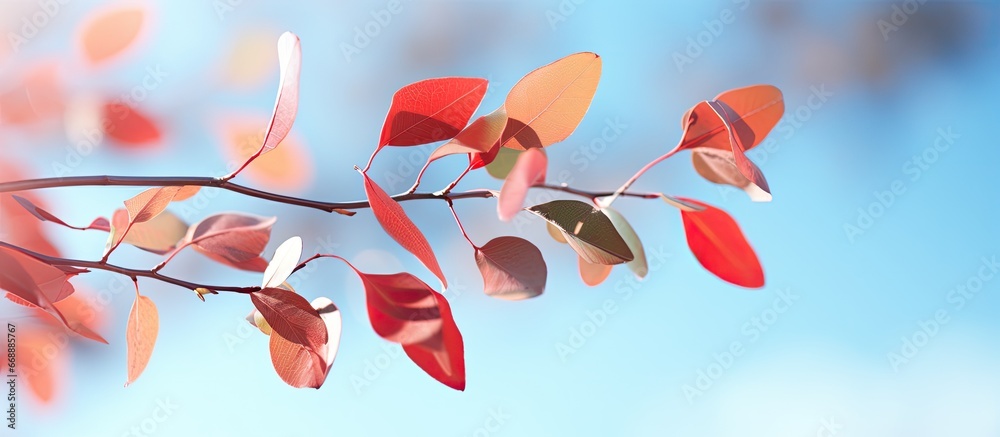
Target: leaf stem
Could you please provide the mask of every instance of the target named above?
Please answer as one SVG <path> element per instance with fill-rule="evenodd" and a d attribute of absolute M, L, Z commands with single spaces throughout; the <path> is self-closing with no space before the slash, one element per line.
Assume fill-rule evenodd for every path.
<path fill-rule="evenodd" d="M 654 166 L 676 154 L 680 149 L 680 143 L 674 149 L 648 163 L 639 170 L 630 178 L 617 190 L 607 199 L 601 202 L 603 207 L 608 207 L 619 197 L 625 194 L 628 189 L 644 174 L 654 167 Z"/>
<path fill-rule="evenodd" d="M 480 248 L 470 239 L 454 207 L 451 199 L 447 199 L 448 206 L 458 226 L 463 236 L 476 251 Z"/>

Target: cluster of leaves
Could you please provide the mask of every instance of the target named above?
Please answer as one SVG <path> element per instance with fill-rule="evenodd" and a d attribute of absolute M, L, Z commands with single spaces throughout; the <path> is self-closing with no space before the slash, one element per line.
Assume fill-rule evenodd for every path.
<path fill-rule="evenodd" d="M 691 150 L 695 170 L 708 181 L 740 187 L 755 201 L 771 200 L 767 181 L 744 153 L 759 144 L 779 119 L 784 111 L 781 93 L 775 87 L 760 85 L 730 91 L 696 105 L 682 117 L 683 137 L 677 146 L 642 169 L 614 193 L 584 194 L 591 201 L 560 200 L 524 207 L 526 195 L 531 188 L 546 188 L 547 157 L 542 149 L 567 139 L 586 114 L 601 78 L 601 58 L 593 53 L 575 53 L 531 72 L 515 84 L 500 107 L 472 120 L 488 88 L 486 79 L 450 77 L 425 80 L 402 87 L 393 97 L 377 146 L 361 175 L 368 206 L 385 232 L 415 257 L 447 288 L 447 280 L 430 244 L 397 201 L 418 189 L 420 176 L 409 193 L 390 197 L 367 173 L 377 155 L 387 147 L 406 147 L 445 141 L 430 156 L 420 175 L 436 160 L 451 155 L 467 155 L 468 167 L 450 186 L 429 196 L 445 200 L 473 251 L 486 295 L 516 301 L 543 294 L 548 271 L 541 252 L 533 243 L 519 237 L 501 236 L 479 246 L 469 237 L 453 207 L 451 190 L 469 171 L 482 168 L 505 181 L 499 191 L 479 190 L 480 197 L 497 197 L 497 215 L 502 220 L 510 220 L 523 209 L 543 219 L 551 237 L 575 250 L 582 280 L 593 287 L 606 279 L 614 265 L 625 264 L 640 279 L 648 273 L 643 247 L 633 227 L 611 204 L 652 166 L 681 151 Z M 322 257 L 344 261 L 363 283 L 371 326 L 380 337 L 403 346 L 407 356 L 430 376 L 453 389 L 465 389 L 464 344 L 447 300 L 440 292 L 411 273 L 367 274 L 336 254 L 318 254 L 303 260 L 301 238 L 292 236 L 279 246 L 268 262 L 263 256 L 275 219 L 236 213 L 215 214 L 189 226 L 166 208 L 193 196 L 200 187 L 170 185 L 151 188 L 123 202 L 125 207 L 84 227 L 71 226 L 26 197 L 13 197 L 35 218 L 75 229 L 104 231 L 109 235 L 101 262 L 83 262 L 56 258 L 0 242 L 0 285 L 10 300 L 48 313 L 82 336 L 104 342 L 100 336 L 83 325 L 66 319 L 56 305 L 74 292 L 69 280 L 92 269 L 106 269 L 131 276 L 137 295 L 127 322 L 128 384 L 138 378 L 151 356 L 159 328 L 156 304 L 139 293 L 138 277 L 149 277 L 189 288 L 200 298 L 222 291 L 247 293 L 254 308 L 246 319 L 268 337 L 272 362 L 280 378 L 293 387 L 321 387 L 337 354 L 342 325 L 340 311 L 330 299 L 321 297 L 309 302 L 285 282 L 294 272 Z M 749 288 L 763 287 L 764 277 L 760 262 L 735 221 L 724 211 L 694 199 L 649 192 L 638 197 L 661 199 L 680 212 L 688 245 L 695 257 L 709 272 L 730 283 Z M 258 149 L 236 171 L 216 181 L 226 183 L 261 156 L 275 149 L 290 132 L 297 112 L 301 49 L 298 37 L 286 32 L 278 41 L 280 83 L 273 114 Z M 189 246 L 213 260 L 238 269 L 263 273 L 260 287 L 210 287 L 170 278 L 157 273 L 178 253 Z M 122 242 L 165 257 L 157 267 L 141 274 L 106 263 Z M 353 211 L 332 209 L 348 216 Z"/>

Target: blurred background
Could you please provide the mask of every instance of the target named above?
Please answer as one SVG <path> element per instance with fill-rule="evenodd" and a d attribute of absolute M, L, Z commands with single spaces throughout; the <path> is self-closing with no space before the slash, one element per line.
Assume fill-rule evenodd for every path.
<path fill-rule="evenodd" d="M 470 250 L 441 202 L 407 202 L 404 207 L 427 234 L 452 284 L 447 293 L 466 344 L 467 391 L 456 392 L 432 380 L 369 327 L 358 277 L 336 262 L 321 263 L 294 276 L 293 284 L 305 297 L 329 296 L 345 314 L 339 357 L 321 390 L 292 389 L 276 376 L 268 359 L 267 338 L 243 321 L 252 304 L 244 296 L 223 294 L 200 303 L 189 291 L 146 280 L 139 287 L 159 305 L 161 329 L 155 352 L 141 379 L 126 388 L 124 329 L 133 294 L 129 281 L 100 271 L 76 278 L 78 303 L 111 345 L 66 338 L 13 303 L 0 303 L 2 319 L 16 324 L 40 377 L 32 386 L 19 385 L 18 433 L 25 435 L 413 435 L 502 436 L 601 435 L 688 436 L 1000 436 L 1000 321 L 996 163 L 1000 156 L 991 109 L 1000 93 L 1000 6 L 994 2 L 809 2 L 737 0 L 627 4 L 594 0 L 273 2 L 250 0 L 116 2 L 4 0 L 0 8 L 0 180 L 74 175 L 223 175 L 256 142 L 272 108 L 278 77 L 275 43 L 284 30 L 301 36 L 304 59 L 299 114 L 291 137 L 238 178 L 241 184 L 324 201 L 362 199 L 361 179 L 351 166 L 367 162 L 394 90 L 430 76 L 475 76 L 491 80 L 480 114 L 499 106 L 512 85 L 530 70 L 577 51 L 593 51 L 604 57 L 603 77 L 586 119 L 569 139 L 548 149 L 551 180 L 590 190 L 614 189 L 643 164 L 669 150 L 681 135 L 680 118 L 688 108 L 727 89 L 760 83 L 776 84 L 785 94 L 786 116 L 751 156 L 768 177 L 775 201 L 754 204 L 742 192 L 705 182 L 694 172 L 686 152 L 658 167 L 634 188 L 688 196 L 719 206 L 737 218 L 765 267 L 767 286 L 749 291 L 723 282 L 701 268 L 686 247 L 679 215 L 662 202 L 624 199 L 617 204 L 644 241 L 652 273 L 642 282 L 620 267 L 598 288 L 582 284 L 572 250 L 549 239 L 541 221 L 524 213 L 510 224 L 496 220 L 494 199 L 471 199 L 455 204 L 472 238 L 481 244 L 498 235 L 519 235 L 540 245 L 550 272 L 546 293 L 531 301 L 509 302 L 486 297 Z M 302 235 L 306 253 L 337 252 L 368 272 L 411 271 L 433 284 L 433 277 L 380 230 L 368 210 L 352 218 L 294 208 L 207 189 L 170 210 L 189 223 L 223 210 L 278 217 L 266 255 L 289 236 Z M 51 211 L 74 225 L 109 215 L 140 188 L 55 188 L 32 193 Z M 6 239 L 40 229 L 45 240 L 30 243 L 69 257 L 99 260 L 106 236 L 28 221 L 7 196 L 2 209 Z M 434 146 L 385 149 L 369 174 L 389 192 L 404 192 Z M 165 272 L 211 283 L 256 284 L 260 276 L 224 267 L 186 250 Z M 463 157 L 437 161 L 423 182 L 427 190 L 441 189 L 465 167 Z M 151 268 L 160 258 L 124 245 L 111 259 L 118 264 Z M 465 179 L 458 189 L 499 188 L 501 183 L 480 170 Z M 528 202 L 546 202 L 552 195 L 533 191 Z M 621 131 L 612 139 L 601 136 L 608 125 Z M 98 130 L 104 120 L 117 127 L 111 133 Z"/>

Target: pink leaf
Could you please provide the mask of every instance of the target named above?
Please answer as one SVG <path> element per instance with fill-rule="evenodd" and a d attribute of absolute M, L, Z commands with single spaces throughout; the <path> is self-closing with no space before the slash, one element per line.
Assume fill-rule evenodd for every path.
<path fill-rule="evenodd" d="M 291 342 L 307 347 L 311 351 L 320 355 L 328 340 L 326 326 L 316 310 L 300 295 L 292 291 L 279 288 L 265 288 L 259 291 L 250 294 L 251 300 L 257 309 L 272 328 L 272 336 L 275 332 Z"/>
<path fill-rule="evenodd" d="M 521 154 L 502 187 L 497 205 L 499 218 L 504 221 L 510 221 L 523 207 L 524 200 L 530 187 L 544 182 L 546 176 L 547 158 L 540 149 L 530 149 Z"/>
<path fill-rule="evenodd" d="M 528 241 L 517 237 L 503 236 L 494 239 L 476 250 L 475 258 L 484 280 L 484 290 L 487 295 L 503 299 L 514 300 L 526 299 L 538 296 L 544 291 L 547 275 L 547 268 L 541 253 L 538 248 Z"/>
<path fill-rule="evenodd" d="M 136 299 L 131 309 L 128 319 L 126 336 L 127 350 L 127 364 L 128 372 L 126 386 L 132 384 L 140 375 L 147 365 L 153 351 L 159 328 L 158 312 L 155 304 L 147 297 L 139 295 L 137 287 L 136 292 Z"/>
<path fill-rule="evenodd" d="M 278 46 L 278 52 L 280 73 L 279 86 L 273 112 L 261 145 L 258 151 L 254 154 L 238 169 L 229 176 L 234 176 L 259 156 L 277 147 L 289 133 L 296 118 L 299 95 L 299 80 L 302 58 L 300 40 L 294 33 L 286 32 L 279 37 Z"/>
<path fill-rule="evenodd" d="M 269 241 L 271 228 L 276 221 L 274 217 L 268 218 L 236 213 L 223 213 L 210 216 L 189 228 L 187 235 L 174 251 L 178 251 L 189 245 L 193 246 L 198 251 L 214 260 L 240 269 L 263 272 L 269 264 L 260 256 Z"/>

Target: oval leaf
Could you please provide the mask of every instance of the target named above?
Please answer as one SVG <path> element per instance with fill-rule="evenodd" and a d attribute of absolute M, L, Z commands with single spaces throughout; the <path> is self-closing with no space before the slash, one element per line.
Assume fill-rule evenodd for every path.
<path fill-rule="evenodd" d="M 499 140 L 505 126 L 507 118 L 506 113 L 502 107 L 489 114 L 479 117 L 449 141 L 434 151 L 427 161 L 432 161 L 448 155 L 464 153 L 477 154 L 490 152 L 494 147 L 499 145 Z"/>
<path fill-rule="evenodd" d="M 521 150 L 547 146 L 563 140 L 573 132 L 587 112 L 600 80 L 602 64 L 600 57 L 594 53 L 585 52 L 568 56 L 533 71 L 522 78 L 511 90 L 506 98 L 504 106 L 509 120 L 500 140 L 504 147 Z"/>
<path fill-rule="evenodd" d="M 678 149 L 683 150 L 701 147 L 706 147 L 731 151 L 731 144 L 725 121 L 716 115 L 710 104 L 720 102 L 728 107 L 732 114 L 728 123 L 733 126 L 734 135 L 739 137 L 744 144 L 744 152 L 760 144 L 765 137 L 781 118 L 784 112 L 784 105 L 782 93 L 778 88 L 768 85 L 755 85 L 726 91 L 716 96 L 714 100 L 701 102 L 687 112 L 682 119 L 682 125 L 685 129 L 684 135 Z"/>
<path fill-rule="evenodd" d="M 617 210 L 607 207 L 601 209 L 611 221 L 616 229 L 628 246 L 635 258 L 626 264 L 631 271 L 640 279 L 644 278 L 648 273 L 648 267 L 643 246 L 639 238 L 632 227 L 624 217 Z"/>
<path fill-rule="evenodd" d="M 119 144 L 125 146 L 145 146 L 158 142 L 161 138 L 161 131 L 156 122 L 151 118 L 134 107 L 117 100 L 104 104 L 102 120 L 106 120 L 103 126 L 105 134 Z"/>
<path fill-rule="evenodd" d="M 232 213 L 222 213 L 210 216 L 190 227 L 184 241 L 175 250 L 180 250 L 189 245 L 199 252 L 218 262 L 240 269 L 263 272 L 268 264 L 260 255 L 269 241 L 271 228 L 276 221 L 276 217 L 266 218 L 246 214 Z"/>
<path fill-rule="evenodd" d="M 530 187 L 544 182 L 546 177 L 547 159 L 543 152 L 539 149 L 531 149 L 521 154 L 512 170 L 503 184 L 497 204 L 498 216 L 502 221 L 510 221 L 523 207 L 524 200 Z"/>
<path fill-rule="evenodd" d="M 139 295 L 137 288 L 136 299 L 131 309 L 127 324 L 126 340 L 127 350 L 127 379 L 126 386 L 132 384 L 140 375 L 147 365 L 153 351 L 158 333 L 159 325 L 158 312 L 155 304 L 147 297 Z"/>
<path fill-rule="evenodd" d="M 262 288 L 275 287 L 279 286 L 290 276 L 300 260 L 302 249 L 302 241 L 300 237 L 294 236 L 285 241 L 276 249 L 274 254 L 263 275 Z"/>
<path fill-rule="evenodd" d="M 744 236 L 737 223 L 725 212 L 709 205 L 690 199 L 683 200 L 704 207 L 703 211 L 681 211 L 682 218 L 688 245 L 697 260 L 709 271 L 725 281 L 745 287 L 758 288 L 764 286 L 764 276 L 762 268 L 756 255 Z"/>
<path fill-rule="evenodd" d="M 148 221 L 133 224 L 129 231 L 124 237 L 123 242 L 153 253 L 164 254 L 174 249 L 179 241 L 183 239 L 188 229 L 188 225 L 174 214 L 168 211 L 164 211 Z M 112 219 L 120 221 L 128 219 L 120 216 L 127 216 L 127 211 L 123 209 L 118 209 Z"/>
<path fill-rule="evenodd" d="M 578 264 L 580 276 L 586 285 L 593 287 L 601 284 L 608 278 L 612 270 L 612 265 L 596 264 L 590 263 L 582 257 L 578 257 Z"/>
<path fill-rule="evenodd" d="M 420 343 L 408 344 L 403 344 L 404 351 L 410 359 L 429 375 L 444 384 L 456 390 L 463 391 L 466 384 L 463 340 L 460 332 L 454 321 L 448 302 L 442 295 L 435 293 L 434 297 L 439 308 L 442 323 L 441 328 L 434 336 Z"/>
<path fill-rule="evenodd" d="M 527 209 L 541 217 L 561 230 L 570 246 L 582 257 L 590 263 L 611 265 L 624 263 L 633 260 L 634 256 L 627 244 L 618 233 L 610 219 L 598 209 L 586 203 L 573 200 L 558 200 L 533 206 Z"/>
<path fill-rule="evenodd" d="M 488 83 L 486 79 L 474 78 L 448 77 L 425 80 L 408 85 L 400 89 L 394 94 L 390 108 L 385 120 L 378 145 L 379 149 L 386 146 L 413 146 L 452 138 L 464 128 L 479 105 L 486 91 Z"/>
<path fill-rule="evenodd" d="M 717 184 L 733 186 L 746 192 L 752 201 L 764 202 L 772 200 L 771 194 L 763 190 L 744 176 L 737 167 L 734 155 L 730 152 L 707 148 L 699 148 L 692 151 L 692 160 L 697 173 L 707 180 Z M 756 167 L 752 162 L 748 164 Z M 759 169 L 754 172 L 759 173 Z"/>
<path fill-rule="evenodd" d="M 404 212 L 403 208 L 363 172 L 364 188 L 373 213 L 383 229 L 391 237 L 405 249 L 414 255 L 434 274 L 440 279 L 443 285 L 447 288 L 447 282 L 430 245 L 422 233 Z"/>
<path fill-rule="evenodd" d="M 519 300 L 535 297 L 543 293 L 545 287 L 547 275 L 547 268 L 541 253 L 537 247 L 528 241 L 517 237 L 504 236 L 495 238 L 480 248 L 476 249 L 475 258 L 484 280 L 484 290 L 487 295 L 508 300 Z"/>
<path fill-rule="evenodd" d="M 387 340 L 405 345 L 422 342 L 435 335 L 441 328 L 441 317 L 437 302 L 434 297 L 437 293 L 420 279 L 408 273 L 384 274 L 369 274 L 356 271 L 364 283 L 368 312 L 372 326 L 376 333 Z"/>
<path fill-rule="evenodd" d="M 98 15 L 89 19 L 82 27 L 80 39 L 85 57 L 92 63 L 100 63 L 119 54 L 135 41 L 145 20 L 145 10 L 133 7 L 124 7 L 102 12 Z"/>
<path fill-rule="evenodd" d="M 319 388 L 325 381 L 336 355 L 339 345 L 342 327 L 342 317 L 335 305 L 329 299 L 320 297 L 314 300 L 311 304 L 318 312 L 326 325 L 329 341 L 324 347 L 322 353 L 314 353 L 304 346 L 289 341 L 277 333 L 271 333 L 269 346 L 272 363 L 276 371 L 283 381 L 294 387 L 306 387 Z"/>
<path fill-rule="evenodd" d="M 279 288 L 266 288 L 249 294 L 253 304 L 272 329 L 272 337 L 276 334 L 293 343 L 307 347 L 313 352 L 322 356 L 328 337 L 326 326 L 316 310 L 300 295 L 292 291 Z"/>

